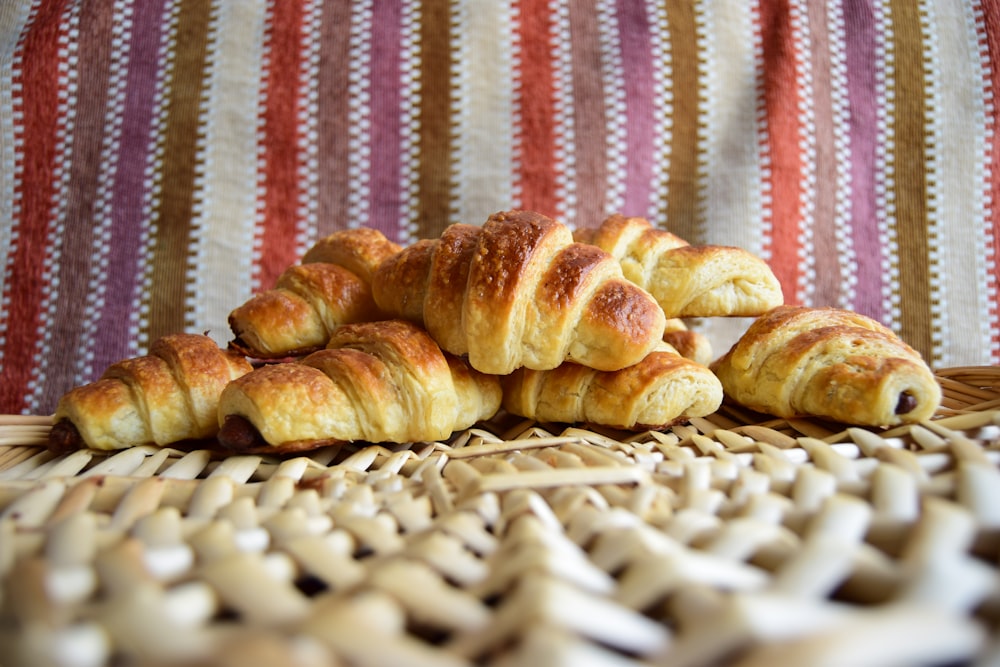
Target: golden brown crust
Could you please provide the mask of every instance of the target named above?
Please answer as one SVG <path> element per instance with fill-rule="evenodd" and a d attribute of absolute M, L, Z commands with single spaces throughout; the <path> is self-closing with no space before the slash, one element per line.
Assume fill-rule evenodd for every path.
<path fill-rule="evenodd" d="M 343 324 L 377 319 L 382 316 L 374 302 L 369 284 L 348 269 L 334 264 L 310 263 L 291 266 L 282 273 L 273 289 L 259 293 L 229 314 L 229 323 L 234 336 L 232 347 L 249 356 L 264 359 L 274 359 L 300 355 L 322 348 L 335 328 Z"/>
<path fill-rule="evenodd" d="M 662 335 L 665 317 L 651 296 L 623 278 L 620 265 L 604 251 L 573 242 L 569 228 L 545 216 L 531 211 L 507 211 L 493 214 L 481 228 L 467 225 L 452 226 L 437 239 L 406 249 L 382 265 L 376 275 L 374 295 L 377 304 L 388 313 L 422 323 L 443 348 L 453 354 L 467 355 L 473 367 L 491 374 L 505 374 L 520 366 L 541 369 L 554 368 L 567 359 L 605 370 L 615 370 L 636 362 L 654 348 Z"/>
<path fill-rule="evenodd" d="M 423 322 L 429 279 L 437 240 L 423 239 L 409 246 L 399 253 L 386 259 L 380 266 L 372 280 L 373 298 L 380 309 L 394 317 L 402 318 L 414 322 Z"/>
<path fill-rule="evenodd" d="M 619 214 L 611 214 L 597 228 L 579 229 L 574 232 L 575 240 L 601 247 L 621 261 L 629 261 L 644 265 L 647 261 L 646 256 L 652 253 L 654 255 L 676 248 L 689 245 L 687 241 L 669 231 L 656 229 L 648 220 L 640 217 L 629 217 Z M 653 256 L 650 261 L 656 261 Z"/>
<path fill-rule="evenodd" d="M 216 407 L 223 388 L 230 380 L 251 371 L 251 364 L 242 356 L 221 348 L 207 336 L 192 334 L 173 334 L 154 341 L 147 355 L 121 361 L 108 367 L 99 380 L 73 389 L 60 399 L 54 417 L 55 422 L 65 421 L 71 423 L 78 438 L 77 446 L 99 449 L 118 449 L 144 444 L 168 445 L 187 440 L 210 438 L 217 432 Z M 63 450 L 72 445 L 67 441 L 69 429 L 64 427 L 60 435 L 63 441 L 52 444 Z"/>
<path fill-rule="evenodd" d="M 576 237 L 598 246 L 616 257 L 621 264 L 625 277 L 651 293 L 669 318 L 688 317 L 757 316 L 784 302 L 781 287 L 767 263 L 743 248 L 718 245 L 692 245 L 668 231 L 655 228 L 649 221 L 642 218 L 612 215 L 595 229 L 577 231 Z"/>
<path fill-rule="evenodd" d="M 835 308 L 810 308 L 798 306 L 782 306 L 758 318 L 728 352 L 711 366 L 732 399 L 751 409 L 781 417 L 809 416 L 826 418 L 848 424 L 889 426 L 920 421 L 931 417 L 940 405 L 941 389 L 931 371 L 919 354 L 887 328 L 876 321 L 854 312 Z"/>
<path fill-rule="evenodd" d="M 274 288 L 258 293 L 230 313 L 229 321 L 234 337 L 231 347 L 243 354 L 260 359 L 271 360 L 304 355 L 323 347 L 334 329 L 343 324 L 384 318 L 371 295 L 371 280 L 377 266 L 400 251 L 402 246 L 388 240 L 380 231 L 368 228 L 338 230 L 314 244 L 304 255 L 301 263 L 287 268 L 278 279 Z"/>
<path fill-rule="evenodd" d="M 598 371 L 571 363 L 566 363 L 553 370 L 543 371 L 519 369 L 501 380 L 504 392 L 504 408 L 514 414 L 543 421 L 582 422 L 624 429 L 639 430 L 663 428 L 675 423 L 714 412 L 721 403 L 723 395 L 721 384 L 708 368 L 684 358 L 670 350 L 661 349 L 651 353 L 637 364 L 618 371 Z"/>
<path fill-rule="evenodd" d="M 430 243 L 429 247 L 432 251 L 432 262 L 427 273 L 428 285 L 421 312 L 424 325 L 443 349 L 450 350 L 463 348 L 464 329 L 454 323 L 461 323 L 464 300 L 455 296 L 463 294 L 469 279 L 469 273 L 481 230 L 473 225 L 455 224 L 445 229 L 438 241 Z"/>
<path fill-rule="evenodd" d="M 301 263 L 305 264 L 314 262 L 334 264 L 344 267 L 359 277 L 367 284 L 371 285 L 373 272 L 385 260 L 401 250 L 401 246 L 387 239 L 382 232 L 372 228 L 362 227 L 336 231 L 316 242 L 303 256 Z"/>
<path fill-rule="evenodd" d="M 296 451 L 345 441 L 404 442 L 441 439 L 495 413 L 500 404 L 499 379 L 473 371 L 461 360 L 448 357 L 422 328 L 403 319 L 344 325 L 333 333 L 328 347 L 297 362 L 265 366 L 229 384 L 221 396 L 219 415 L 222 423 L 231 422 L 219 435 L 220 444 L 235 451 Z"/>

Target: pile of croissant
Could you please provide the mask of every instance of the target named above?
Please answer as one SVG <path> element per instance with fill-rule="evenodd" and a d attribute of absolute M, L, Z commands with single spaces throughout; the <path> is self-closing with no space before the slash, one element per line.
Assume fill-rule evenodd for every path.
<path fill-rule="evenodd" d="M 930 418 L 940 403 L 940 387 L 919 355 L 883 325 L 848 310 L 784 306 L 780 285 L 765 261 L 736 246 L 692 245 L 643 219 L 613 215 L 594 228 L 576 230 L 533 211 L 497 212 L 481 225 L 453 224 L 438 237 L 402 247 L 369 228 L 342 230 L 320 240 L 271 287 L 230 312 L 231 341 L 222 348 L 206 335 L 178 333 L 154 341 L 146 355 L 113 363 L 96 382 L 71 389 L 58 403 L 49 444 L 57 452 L 85 447 L 108 450 L 146 444 L 216 446 L 231 452 L 295 452 L 350 441 L 403 443 L 440 440 L 503 411 L 544 422 L 585 423 L 632 430 L 659 429 L 716 411 L 726 397 L 751 409 L 781 417 L 816 416 L 853 424 L 887 426 Z M 684 324 L 684 318 L 755 317 L 743 337 L 714 362 L 708 340 Z"/>

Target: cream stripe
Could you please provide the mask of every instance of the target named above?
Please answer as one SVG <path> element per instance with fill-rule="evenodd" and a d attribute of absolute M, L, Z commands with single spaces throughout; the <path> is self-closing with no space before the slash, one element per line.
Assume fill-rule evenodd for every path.
<path fill-rule="evenodd" d="M 758 190 L 760 195 L 759 208 L 759 228 L 757 232 L 761 239 L 773 238 L 773 204 L 771 188 L 763 185 L 772 183 L 772 162 L 770 152 L 767 148 L 770 141 L 768 134 L 768 109 L 763 87 L 764 57 L 764 45 L 758 3 L 753 10 L 754 27 L 752 33 L 754 71 L 758 81 L 755 93 L 755 104 L 754 111 L 758 166 Z M 771 258 L 770 247 L 765 247 L 763 241 L 753 250 L 768 262 Z"/>
<path fill-rule="evenodd" d="M 816 182 L 816 163 L 817 159 L 812 61 L 810 55 L 812 43 L 809 31 L 808 0 L 796 0 L 790 7 L 791 23 L 797 56 L 797 76 L 801 90 L 797 109 L 801 123 L 799 140 L 802 151 L 802 200 L 800 204 L 801 217 L 799 222 L 801 239 L 799 283 L 796 287 L 796 294 L 807 305 L 812 305 L 816 282 L 815 249 L 813 230 L 815 224 Z"/>
<path fill-rule="evenodd" d="M 257 136 L 257 104 L 262 64 L 264 0 L 238 3 L 220 2 L 215 6 L 209 38 L 208 69 L 203 138 L 200 142 L 192 252 L 193 291 L 201 297 L 190 306 L 196 331 L 207 331 L 219 344 L 229 339 L 228 312 L 251 296 L 252 254 L 239 250 L 253 247 L 256 198 Z"/>
<path fill-rule="evenodd" d="M 479 3 L 474 0 L 458 0 L 457 54 L 456 137 L 454 144 L 457 188 L 454 198 L 455 221 L 476 224 L 483 222 L 490 213 L 512 207 L 517 198 L 514 189 L 515 160 L 514 153 L 514 77 L 513 50 L 516 46 L 506 37 L 515 34 L 513 12 L 509 4 L 500 2 Z"/>
<path fill-rule="evenodd" d="M 759 254 L 763 251 L 761 230 L 762 206 L 760 193 L 761 173 L 758 158 L 758 122 L 751 110 L 756 108 L 754 33 L 751 10 L 745 3 L 732 3 L 727 0 L 699 0 L 696 11 L 699 28 L 699 46 L 704 56 L 700 71 L 701 89 L 700 113 L 703 120 L 699 128 L 699 149 L 704 157 L 700 167 L 701 224 L 712 221 L 706 228 L 704 242 L 739 245 Z"/>
<path fill-rule="evenodd" d="M 5 280 L 9 273 L 8 259 L 14 256 L 12 252 L 16 243 L 11 236 L 13 225 L 18 216 L 15 194 L 21 179 L 21 168 L 16 156 L 22 152 L 17 143 L 21 140 L 15 138 L 15 125 L 20 124 L 22 111 L 14 109 L 14 91 L 12 82 L 19 69 L 19 58 L 15 54 L 20 36 L 32 13 L 31 0 L 23 0 L 17 3 L 0 2 L 0 24 L 7 27 L 0 32 L 0 87 L 0 219 L 11 223 L 0 225 L 0 249 L 3 249 L 5 270 L 0 272 L 0 295 L 6 292 Z M 4 363 L 7 316 L 0 317 L 0 370 Z M 0 312 L 7 313 L 10 304 L 0 304 Z"/>
<path fill-rule="evenodd" d="M 698 0 L 695 10 L 698 29 L 698 45 L 703 57 L 699 65 L 699 85 L 702 91 L 699 102 L 699 184 L 699 227 L 705 231 L 698 242 L 741 246 L 763 257 L 763 233 L 762 166 L 758 157 L 758 119 L 752 111 L 757 109 L 756 71 L 760 46 L 754 28 L 752 8 L 746 3 L 733 3 L 726 0 Z M 748 320 L 744 318 L 711 318 L 697 323 L 697 328 L 708 337 L 715 351 L 724 352 L 746 328 Z"/>
<path fill-rule="evenodd" d="M 600 37 L 602 86 L 604 93 L 605 119 L 607 178 L 603 212 L 608 215 L 621 211 L 625 199 L 628 152 L 628 141 L 626 123 L 627 103 L 624 85 L 625 76 L 621 58 L 621 47 L 614 0 L 601 0 L 597 3 L 598 25 Z"/>
<path fill-rule="evenodd" d="M 986 116 L 983 101 L 984 70 L 968 64 L 981 63 L 973 17 L 966 4 L 964 12 L 949 10 L 935 11 L 935 3 L 925 1 L 926 22 L 921 26 L 924 32 L 927 87 L 932 100 L 929 110 L 929 191 L 932 197 L 929 208 L 931 296 L 939 305 L 940 319 L 932 333 L 933 359 L 940 366 L 971 364 L 981 360 L 980 351 L 989 349 L 990 337 L 986 295 L 981 286 L 986 286 L 985 248 L 987 243 L 982 224 L 971 224 L 985 219 L 985 132 Z"/>
<path fill-rule="evenodd" d="M 889 38 L 892 26 L 888 6 L 888 0 L 877 0 L 873 5 L 874 22 L 876 26 L 876 61 L 875 66 L 877 123 L 876 162 L 874 167 L 877 217 L 879 228 L 879 246 L 882 250 L 882 272 L 887 278 L 883 287 L 883 301 L 884 323 L 895 331 L 899 331 L 900 313 L 898 291 L 893 288 L 899 283 L 898 256 L 898 245 L 895 239 L 895 205 L 887 194 L 895 188 L 893 175 L 888 168 L 893 160 L 892 146 L 895 140 L 891 119 L 895 114 L 894 89 L 889 86 L 894 76 L 895 61 Z"/>
<path fill-rule="evenodd" d="M 348 66 L 350 70 L 348 103 L 350 129 L 348 133 L 349 150 L 348 155 L 348 221 L 353 226 L 365 226 L 369 221 L 370 208 L 369 203 L 371 144 L 370 86 L 371 74 L 370 62 L 372 21 L 373 17 L 372 0 L 360 0 L 352 4 L 351 15 L 351 46 Z"/>
<path fill-rule="evenodd" d="M 304 4 L 303 39 L 304 61 L 300 80 L 301 98 L 304 102 L 304 107 L 300 114 L 300 128 L 297 139 L 297 144 L 300 155 L 299 174 L 302 190 L 300 197 L 300 211 L 297 217 L 298 229 L 298 256 L 303 255 L 318 237 L 319 177 L 318 116 L 320 112 L 318 87 L 320 75 L 320 38 L 322 21 L 321 0 L 309 0 Z"/>
<path fill-rule="evenodd" d="M 399 218 L 402 224 L 400 231 L 400 243 L 407 244 L 417 240 L 417 216 L 420 210 L 418 194 L 416 190 L 419 167 L 420 133 L 419 127 L 420 65 L 420 0 L 402 0 L 402 27 L 401 34 L 402 46 L 400 56 L 403 69 L 401 99 L 401 137 L 400 160 L 401 196 Z"/>
<path fill-rule="evenodd" d="M 670 83 L 672 79 L 672 67 L 670 51 L 668 18 L 666 13 L 665 4 L 654 0 L 647 0 L 646 12 L 650 17 L 650 34 L 653 53 L 653 79 L 655 86 L 653 101 L 655 112 L 655 121 L 652 139 L 654 143 L 654 161 L 651 177 L 650 199 L 647 210 L 646 216 L 659 226 L 666 227 L 666 204 L 669 191 L 668 175 L 670 164 L 670 141 L 672 130 L 670 119 L 673 112 L 673 99 Z"/>
<path fill-rule="evenodd" d="M 564 0 L 553 1 L 553 46 L 555 89 L 554 93 L 557 99 L 554 110 L 556 154 L 554 169 L 556 185 L 556 214 L 569 225 L 575 227 L 577 212 L 576 206 L 577 202 L 576 139 L 572 110 L 573 100 L 571 34 L 568 2 Z"/>

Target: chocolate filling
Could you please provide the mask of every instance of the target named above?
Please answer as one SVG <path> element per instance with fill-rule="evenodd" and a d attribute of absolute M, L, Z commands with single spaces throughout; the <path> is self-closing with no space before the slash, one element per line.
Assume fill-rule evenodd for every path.
<path fill-rule="evenodd" d="M 907 391 L 903 391 L 899 396 L 896 408 L 896 414 L 901 415 L 909 413 L 917 407 L 917 399 L 912 394 Z"/>
<path fill-rule="evenodd" d="M 267 443 L 253 424 L 243 416 L 237 415 L 227 415 L 218 434 L 218 441 L 226 449 L 238 452 L 247 452 L 267 447 Z"/>
<path fill-rule="evenodd" d="M 63 419 L 54 424 L 50 430 L 48 438 L 48 449 L 54 453 L 59 454 L 63 454 L 78 450 L 83 446 L 83 440 L 76 426 L 69 420 Z"/>

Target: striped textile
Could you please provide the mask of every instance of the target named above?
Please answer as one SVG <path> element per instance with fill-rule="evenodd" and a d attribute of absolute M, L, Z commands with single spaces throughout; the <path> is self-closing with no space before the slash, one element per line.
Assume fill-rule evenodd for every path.
<path fill-rule="evenodd" d="M 502 3 L 465 0 L 7 0 L 0 7 L 0 246 L 4 251 L 0 324 L 0 411 L 48 413 L 60 394 L 169 331 L 205 331 L 225 343 L 228 312 L 274 279 L 316 239 L 338 228 L 369 225 L 404 243 L 436 234 L 453 221 L 479 223 L 495 210 L 518 207 L 538 210 L 575 225 L 594 224 L 611 212 L 644 216 L 692 242 L 741 245 L 771 262 L 789 302 L 852 308 L 890 325 L 937 367 L 1000 362 L 997 249 L 1000 242 L 1000 107 L 1000 7 L 997 0 L 748 0 L 511 0 Z M 745 321 L 696 322 L 720 347 L 734 340 Z"/>

